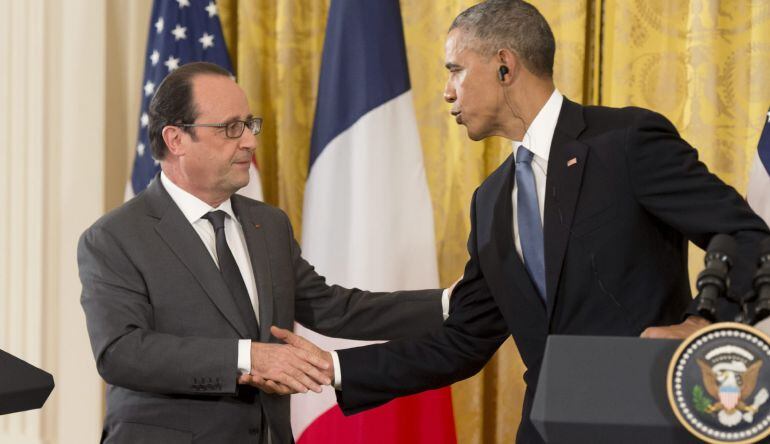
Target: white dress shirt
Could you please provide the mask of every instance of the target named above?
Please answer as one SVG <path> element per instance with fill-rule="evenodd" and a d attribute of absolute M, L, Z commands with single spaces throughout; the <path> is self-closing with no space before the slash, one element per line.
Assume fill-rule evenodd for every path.
<path fill-rule="evenodd" d="M 549 99 L 536 116 L 527 130 L 522 141 L 512 141 L 512 147 L 514 158 L 519 146 L 522 145 L 534 154 L 532 165 L 535 181 L 541 225 L 542 226 L 544 214 L 544 207 L 546 191 L 547 169 L 549 155 L 556 126 L 563 102 L 563 95 L 555 89 Z M 513 224 L 513 230 L 516 250 L 520 258 L 524 261 L 518 227 L 517 210 L 517 186 L 515 181 L 512 192 Z"/>
<path fill-rule="evenodd" d="M 228 216 L 225 220 L 225 233 L 228 245 L 238 266 L 249 295 L 256 317 L 259 322 L 258 297 L 256 283 L 242 227 L 235 216 L 230 199 L 227 200 L 215 208 L 179 187 L 168 178 L 165 173 L 161 172 L 160 179 L 163 186 L 198 235 L 213 259 L 215 265 L 219 268 L 216 247 L 216 236 L 210 221 L 201 218 L 210 211 L 223 210 Z M 251 339 L 238 340 L 238 370 L 242 373 L 249 373 L 251 368 Z"/>

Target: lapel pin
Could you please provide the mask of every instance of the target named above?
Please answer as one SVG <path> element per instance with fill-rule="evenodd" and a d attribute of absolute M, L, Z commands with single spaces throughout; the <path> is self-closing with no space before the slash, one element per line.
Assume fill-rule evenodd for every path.
<path fill-rule="evenodd" d="M 257 228 L 257 229 L 261 227 L 261 225 L 259 224 L 254 224 L 255 228 Z"/>
<path fill-rule="evenodd" d="M 578 158 L 574 157 L 567 162 L 567 166 L 570 167 L 571 167 L 577 164 L 577 159 Z"/>

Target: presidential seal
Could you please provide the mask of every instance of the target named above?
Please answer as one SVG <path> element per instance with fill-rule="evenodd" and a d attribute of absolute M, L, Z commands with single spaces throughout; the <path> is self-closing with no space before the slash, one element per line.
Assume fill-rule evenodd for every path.
<path fill-rule="evenodd" d="M 739 323 L 718 323 L 697 332 L 685 340 L 674 354 L 669 367 L 667 379 L 668 398 L 676 416 L 686 429 L 699 439 L 711 443 L 754 443 L 770 435 L 770 405 L 767 401 L 770 396 L 770 339 L 758 330 Z"/>

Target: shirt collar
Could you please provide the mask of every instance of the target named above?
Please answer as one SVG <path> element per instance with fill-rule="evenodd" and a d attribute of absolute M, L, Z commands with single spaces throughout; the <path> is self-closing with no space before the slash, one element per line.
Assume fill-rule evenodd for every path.
<path fill-rule="evenodd" d="M 562 94 L 555 88 L 553 92 L 548 100 L 535 117 L 525 134 L 522 141 L 513 141 L 512 145 L 514 156 L 519 146 L 523 145 L 537 156 L 547 161 L 549 156 L 552 141 L 558 119 L 564 99 Z"/>
<path fill-rule="evenodd" d="M 161 171 L 160 178 L 161 182 L 173 201 L 180 209 L 187 220 L 192 224 L 199 220 L 203 216 L 209 212 L 219 210 L 226 212 L 233 220 L 236 220 L 232 207 L 231 201 L 229 198 L 216 208 L 211 207 L 210 205 L 178 186 Z"/>

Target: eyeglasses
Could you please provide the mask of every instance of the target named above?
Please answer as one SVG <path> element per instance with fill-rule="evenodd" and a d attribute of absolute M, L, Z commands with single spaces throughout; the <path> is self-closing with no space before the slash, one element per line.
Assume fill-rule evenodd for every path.
<path fill-rule="evenodd" d="M 255 117 L 247 120 L 237 120 L 226 123 L 208 123 L 190 124 L 184 123 L 176 124 L 173 126 L 184 127 L 208 127 L 225 128 L 225 133 L 226 137 L 236 139 L 241 137 L 247 126 L 253 135 L 257 135 L 261 132 L 263 119 L 259 117 Z"/>

